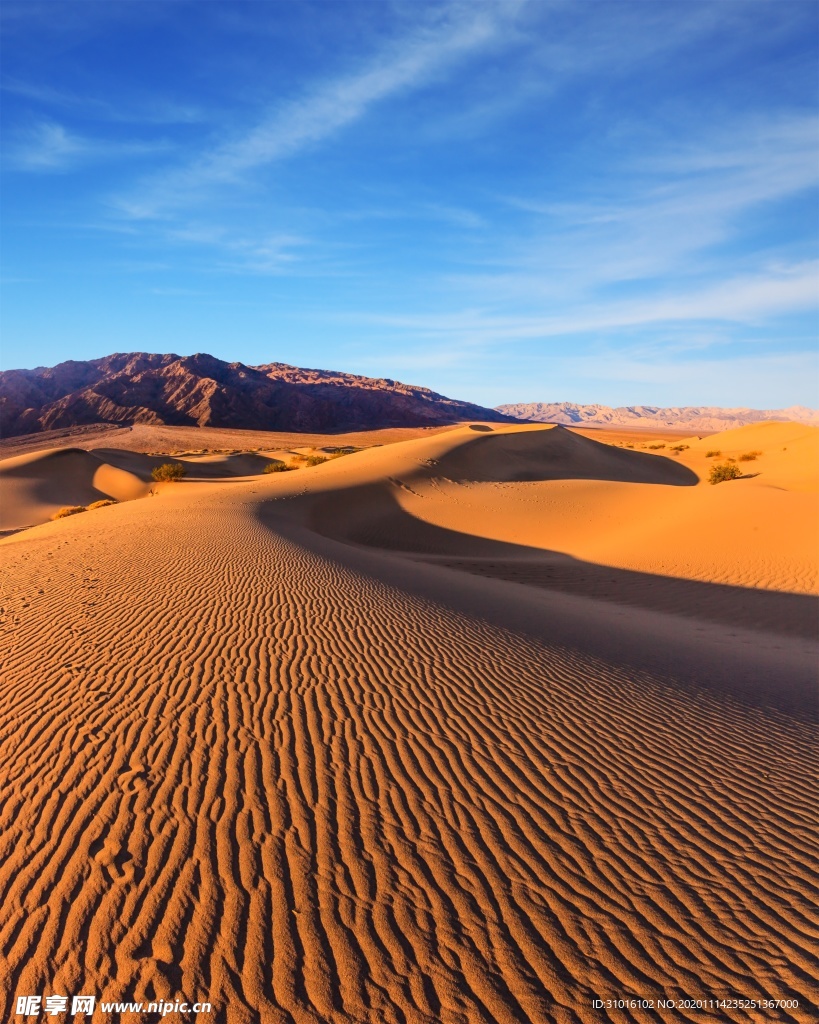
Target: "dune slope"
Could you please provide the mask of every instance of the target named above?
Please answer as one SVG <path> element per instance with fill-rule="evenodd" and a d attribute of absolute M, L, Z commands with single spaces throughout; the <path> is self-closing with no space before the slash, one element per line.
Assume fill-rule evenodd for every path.
<path fill-rule="evenodd" d="M 90 451 L 77 448 L 56 448 L 11 457 L 0 462 L 0 532 L 14 531 L 47 522 L 56 511 L 67 506 L 85 506 L 106 498 L 127 502 L 162 490 L 162 486 L 152 483 L 152 469 L 164 463 L 183 463 L 187 482 L 208 482 L 260 475 L 271 460 L 263 455 L 246 453 L 179 458 L 168 455 L 150 455 L 119 449 L 100 448 Z"/>
<path fill-rule="evenodd" d="M 87 505 L 103 499 L 126 500 L 144 496 L 149 491 L 150 469 L 140 474 L 139 468 L 125 461 L 127 466 L 110 464 L 96 454 L 76 448 L 47 450 L 14 457 L 0 462 L 0 531 L 20 529 L 43 522 L 62 507 L 76 505 Z"/>
<path fill-rule="evenodd" d="M 541 570 L 550 562 L 563 565 L 568 558 L 648 576 L 714 582 L 729 586 L 819 594 L 819 429 L 791 424 L 767 424 L 691 441 L 681 454 L 670 447 L 656 453 L 623 450 L 558 428 L 537 429 L 501 428 L 470 442 L 468 428 L 355 457 L 362 468 L 358 480 L 370 488 L 366 501 L 361 492 L 315 499 L 317 526 L 332 536 L 435 555 L 450 553 L 532 560 Z M 713 463 L 759 451 L 752 461 L 738 462 L 744 478 L 714 487 L 707 482 Z M 364 458 L 381 459 L 382 479 L 376 479 L 375 464 L 364 473 Z M 722 456 L 707 458 L 712 450 L 722 450 Z"/>
<path fill-rule="evenodd" d="M 93 992 L 107 999 L 206 998 L 226 1022 L 476 1024 L 600 1021 L 594 998 L 775 998 L 799 1003 L 758 1016 L 730 1005 L 708 1020 L 815 1020 L 817 946 L 812 922 L 816 878 L 814 645 L 736 629 L 726 632 L 650 612 L 628 613 L 586 600 L 471 576 L 313 532 L 323 502 L 345 501 L 345 488 L 373 489 L 388 463 L 402 485 L 383 479 L 383 487 L 403 494 L 448 459 L 472 458 L 461 437 L 442 436 L 361 454 L 277 479 L 188 487 L 33 529 L 4 541 L 4 660 L 0 685 L 0 1016 L 9 1018 L 16 992 Z M 611 1020 L 700 1020 L 690 1010 L 626 1010 Z"/>

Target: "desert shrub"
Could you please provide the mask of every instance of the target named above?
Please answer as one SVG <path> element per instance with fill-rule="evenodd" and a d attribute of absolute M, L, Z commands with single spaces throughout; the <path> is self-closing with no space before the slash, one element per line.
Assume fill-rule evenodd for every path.
<path fill-rule="evenodd" d="M 647 446 L 649 450 L 653 450 L 664 449 L 666 446 L 662 443 L 658 443 L 656 444 L 652 444 Z"/>
<path fill-rule="evenodd" d="M 265 466 L 263 472 L 266 474 L 277 473 L 289 471 L 295 468 L 294 466 L 285 464 L 285 463 L 276 461 L 270 463 Z"/>
<path fill-rule="evenodd" d="M 757 457 L 763 454 L 762 452 L 757 450 L 758 451 L 751 451 L 740 455 L 738 461 L 743 462 L 755 461 Z"/>
<path fill-rule="evenodd" d="M 68 506 L 60 509 L 51 516 L 51 520 L 57 520 L 63 518 L 86 511 L 86 506 Z"/>
<path fill-rule="evenodd" d="M 672 446 L 670 450 L 674 452 L 680 453 L 688 449 L 690 447 L 685 444 L 678 444 L 680 445 Z"/>
<path fill-rule="evenodd" d="M 734 464 L 727 463 L 714 465 L 711 470 L 709 481 L 712 485 L 722 482 L 739 478 L 743 474 L 738 466 Z"/>
<path fill-rule="evenodd" d="M 305 456 L 304 461 L 307 466 L 316 466 L 329 461 L 326 456 L 315 454 Z"/>
<path fill-rule="evenodd" d="M 186 474 L 187 470 L 181 463 L 166 463 L 154 468 L 152 472 L 152 476 L 153 480 L 158 482 L 171 481 L 177 481 L 183 478 Z"/>
<path fill-rule="evenodd" d="M 706 458 L 720 457 L 722 453 L 720 450 L 709 450 L 706 454 Z"/>
<path fill-rule="evenodd" d="M 117 501 L 110 499 L 104 499 L 94 502 L 87 506 L 87 510 L 92 510 L 117 504 Z"/>

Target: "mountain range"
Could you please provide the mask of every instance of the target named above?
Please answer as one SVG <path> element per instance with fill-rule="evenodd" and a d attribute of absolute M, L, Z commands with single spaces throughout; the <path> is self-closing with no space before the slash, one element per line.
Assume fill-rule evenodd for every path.
<path fill-rule="evenodd" d="M 819 411 L 799 406 L 776 410 L 743 408 L 580 405 L 572 402 L 507 404 L 491 409 L 445 397 L 428 389 L 385 378 L 370 378 L 342 372 L 302 368 L 276 362 L 253 366 L 220 360 L 207 354 L 188 355 L 141 353 L 116 353 L 100 359 L 63 362 L 54 367 L 0 371 L 0 435 L 7 437 L 98 423 L 205 426 L 241 429 L 322 432 L 361 430 L 383 427 L 442 425 L 469 420 L 498 421 L 524 420 L 582 426 L 655 427 L 716 431 L 768 420 L 786 420 L 819 426 Z"/>
<path fill-rule="evenodd" d="M 94 423 L 135 423 L 327 432 L 394 426 L 442 425 L 469 419 L 505 421 L 510 418 L 501 412 L 445 397 L 428 389 L 381 378 L 375 379 L 339 372 L 300 368 L 277 362 L 255 366 L 226 362 L 205 354 L 185 356 L 136 352 L 83 361 L 66 361 L 54 367 L 0 371 L 0 431 L 5 437 Z"/>
<path fill-rule="evenodd" d="M 505 415 L 524 420 L 580 426 L 641 427 L 656 427 L 714 431 L 721 431 L 763 421 L 792 421 L 809 425 L 819 425 L 819 411 L 800 406 L 776 410 L 757 410 L 749 408 L 691 407 L 677 407 L 631 406 L 614 408 L 602 405 L 582 405 L 569 402 L 546 403 L 536 402 L 500 405 L 495 410 Z"/>

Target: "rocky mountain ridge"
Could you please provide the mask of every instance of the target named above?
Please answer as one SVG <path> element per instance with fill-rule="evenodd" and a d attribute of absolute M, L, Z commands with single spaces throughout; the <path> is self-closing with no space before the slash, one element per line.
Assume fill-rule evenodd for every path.
<path fill-rule="evenodd" d="M 341 372 L 301 368 L 277 362 L 254 366 L 236 362 L 229 363 L 203 353 L 187 356 L 138 352 L 118 353 L 99 359 L 64 362 L 54 367 L 0 371 L 0 430 L 5 437 L 94 423 L 142 423 L 251 429 L 335 432 L 391 426 L 439 425 L 468 419 L 503 421 L 509 417 L 494 410 L 447 398 L 430 390 L 384 378 L 369 378 Z"/>

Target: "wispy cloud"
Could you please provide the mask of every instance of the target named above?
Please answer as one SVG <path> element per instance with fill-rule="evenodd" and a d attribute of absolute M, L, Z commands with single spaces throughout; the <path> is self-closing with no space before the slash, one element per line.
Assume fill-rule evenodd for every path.
<path fill-rule="evenodd" d="M 41 122 L 29 129 L 16 147 L 12 149 L 10 159 L 12 166 L 21 169 L 43 171 L 64 170 L 84 155 L 86 147 L 82 140 L 72 135 L 61 125 L 51 122 Z"/>
<path fill-rule="evenodd" d="M 513 17 L 521 2 L 511 2 L 504 5 L 452 5 L 444 17 L 386 48 L 355 73 L 319 84 L 298 99 L 264 113 L 255 126 L 242 135 L 224 141 L 184 167 L 173 168 L 147 181 L 135 194 L 117 199 L 118 208 L 133 218 L 152 218 L 202 197 L 203 190 L 236 181 L 259 168 L 290 157 L 333 136 L 365 116 L 373 106 L 404 91 L 422 88 L 463 58 L 497 41 L 504 22 Z"/>
<path fill-rule="evenodd" d="M 359 321 L 411 332 L 416 336 L 448 338 L 480 344 L 581 334 L 658 324 L 724 321 L 749 324 L 774 315 L 815 309 L 819 303 L 819 261 L 810 261 L 762 274 L 739 277 L 695 290 L 629 301 L 599 302 L 591 309 L 584 306 L 564 309 L 558 314 L 523 316 L 497 315 L 482 309 L 465 310 L 459 313 L 392 316 L 362 314 Z"/>
<path fill-rule="evenodd" d="M 422 216 L 426 216 L 433 220 L 439 220 L 457 227 L 473 230 L 487 227 L 487 222 L 484 217 L 472 210 L 465 207 L 439 203 L 424 203 L 419 212 Z"/>
<path fill-rule="evenodd" d="M 168 143 L 107 139 L 103 140 L 90 138 L 71 132 L 62 125 L 53 121 L 42 120 L 35 123 L 19 134 L 15 142 L 9 146 L 5 162 L 12 170 L 35 172 L 67 172 L 87 163 L 151 156 L 168 150 Z"/>
<path fill-rule="evenodd" d="M 508 270 L 463 276 L 461 284 L 471 283 L 481 294 L 511 297 L 580 294 L 591 288 L 668 275 L 695 276 L 714 270 L 706 251 L 735 239 L 745 228 L 748 215 L 771 204 L 799 194 L 819 184 L 819 167 L 816 160 L 819 125 L 814 117 L 766 117 L 735 126 L 732 133 L 690 132 L 684 143 L 656 145 L 638 158 L 609 165 L 606 179 L 593 178 L 582 185 L 582 193 L 595 192 L 595 199 L 565 198 L 559 202 L 529 197 L 505 197 L 509 206 L 536 217 L 528 229 L 526 241 L 505 245 L 493 255 L 497 263 L 506 262 Z"/>
<path fill-rule="evenodd" d="M 194 289 L 179 287 L 152 287 L 145 290 L 150 294 L 159 296 L 175 298 L 202 297 L 206 295 L 203 291 Z"/>
<path fill-rule="evenodd" d="M 218 267 L 237 266 L 259 273 L 279 272 L 287 265 L 300 260 L 299 251 L 311 245 L 310 240 L 303 236 L 259 229 L 252 233 L 240 232 L 220 224 L 190 223 L 163 230 L 167 240 L 181 244 L 211 248 L 229 257 L 229 263 L 219 262 Z"/>
<path fill-rule="evenodd" d="M 40 108 L 63 111 L 65 116 L 78 113 L 100 122 L 163 125 L 196 124 L 208 119 L 205 111 L 197 104 L 177 102 L 167 96 L 152 96 L 148 94 L 124 99 L 119 96 L 117 102 L 95 95 L 84 95 L 64 87 L 57 88 L 42 82 L 29 82 L 6 77 L 0 85 L 2 92 L 32 101 Z"/>

